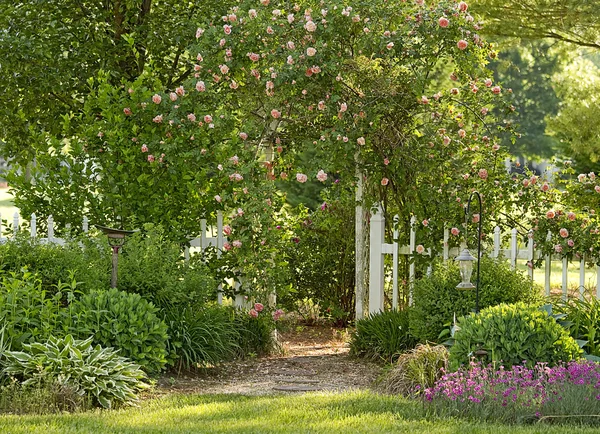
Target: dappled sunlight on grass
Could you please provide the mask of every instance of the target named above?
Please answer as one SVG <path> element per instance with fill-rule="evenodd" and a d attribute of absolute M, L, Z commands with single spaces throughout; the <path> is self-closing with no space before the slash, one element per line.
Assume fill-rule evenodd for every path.
<path fill-rule="evenodd" d="M 473 423 L 452 419 L 424 418 L 420 401 L 380 395 L 364 391 L 352 391 L 341 393 L 313 393 L 298 395 L 247 396 L 237 395 L 173 395 L 144 402 L 140 408 L 125 409 L 116 411 L 100 411 L 68 415 L 19 417 L 15 416 L 0 416 L 0 432 L 13 433 L 162 433 L 383 433 L 391 432 L 440 433 L 531 433 L 540 432 L 540 426 L 508 426 Z M 544 426 L 543 431 L 556 434 L 566 432 L 563 427 Z M 569 427 L 568 432 L 593 433 L 597 430 Z"/>

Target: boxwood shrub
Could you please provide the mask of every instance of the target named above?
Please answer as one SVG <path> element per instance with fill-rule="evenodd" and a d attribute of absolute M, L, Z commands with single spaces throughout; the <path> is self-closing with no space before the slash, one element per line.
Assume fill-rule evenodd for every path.
<path fill-rule="evenodd" d="M 452 322 L 454 316 L 459 317 L 467 314 L 475 309 L 475 290 L 459 290 L 455 288 L 460 281 L 458 265 L 452 261 L 446 264 L 437 264 L 431 276 L 415 281 L 413 296 L 414 303 L 410 310 L 410 330 L 413 336 L 422 343 L 429 342 L 437 342 L 441 332 Z M 480 309 L 504 303 L 524 302 L 529 304 L 542 303 L 542 289 L 537 285 L 533 284 L 529 278 L 521 272 L 513 270 L 506 261 L 483 257 L 481 261 L 481 282 L 479 290 L 480 302 Z"/>

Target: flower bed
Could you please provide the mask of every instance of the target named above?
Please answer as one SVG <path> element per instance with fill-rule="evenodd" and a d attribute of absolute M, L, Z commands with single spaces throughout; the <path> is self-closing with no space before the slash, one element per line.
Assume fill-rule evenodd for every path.
<path fill-rule="evenodd" d="M 510 370 L 501 366 L 497 369 L 491 364 L 486 366 L 476 363 L 471 363 L 470 367 L 446 374 L 432 387 L 425 391 L 425 399 L 436 413 L 461 415 L 470 418 L 508 422 L 517 422 L 528 419 L 561 417 L 578 418 L 593 416 L 595 420 L 599 419 L 600 409 L 600 364 L 588 361 L 575 361 L 549 368 L 546 363 L 539 363 L 530 368 L 523 366 L 513 366 Z"/>

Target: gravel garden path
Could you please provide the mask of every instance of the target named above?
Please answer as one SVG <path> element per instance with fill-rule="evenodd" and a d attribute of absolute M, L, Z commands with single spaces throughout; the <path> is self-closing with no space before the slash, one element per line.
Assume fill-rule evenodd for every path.
<path fill-rule="evenodd" d="M 159 383 L 159 393 L 200 393 L 211 394 L 230 393 L 250 395 L 261 395 L 277 393 L 294 393 L 318 390 L 335 391 L 353 389 L 366 389 L 371 387 L 381 372 L 381 367 L 376 363 L 350 357 L 346 336 L 338 330 L 320 326 L 311 327 L 300 326 L 293 330 L 280 333 L 279 340 L 282 347 L 281 353 L 270 357 L 254 358 L 228 363 L 214 369 L 190 375 L 184 374 L 174 377 L 163 378 Z"/>

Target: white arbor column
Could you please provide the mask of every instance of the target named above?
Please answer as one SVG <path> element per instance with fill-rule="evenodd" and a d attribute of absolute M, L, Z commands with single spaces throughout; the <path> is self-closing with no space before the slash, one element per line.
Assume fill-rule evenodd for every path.
<path fill-rule="evenodd" d="M 370 219 L 370 255 L 369 278 L 369 314 L 375 313 L 383 311 L 384 295 L 384 260 L 383 251 L 385 222 L 380 205 Z"/>
<path fill-rule="evenodd" d="M 357 180 L 357 187 L 355 195 L 356 204 L 355 215 L 355 319 L 358 320 L 364 318 L 364 307 L 363 303 L 365 294 L 365 270 L 366 266 L 365 261 L 365 241 L 364 234 L 365 218 L 362 205 L 363 193 L 363 177 L 357 163 L 355 173 Z M 358 162 L 359 155 L 358 150 L 354 158 Z"/>

